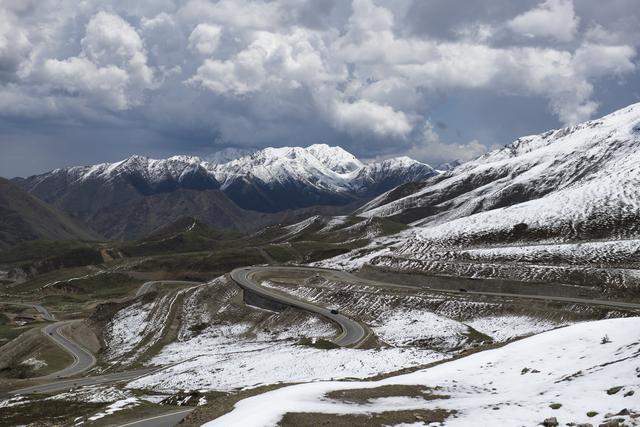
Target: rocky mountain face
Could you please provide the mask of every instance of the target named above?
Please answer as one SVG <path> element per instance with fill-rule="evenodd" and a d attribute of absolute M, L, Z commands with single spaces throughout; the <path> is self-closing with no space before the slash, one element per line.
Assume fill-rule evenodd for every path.
<path fill-rule="evenodd" d="M 96 233 L 92 232 L 68 216 L 29 194 L 8 180 L 0 178 L 0 249 L 4 249 L 20 242 L 39 239 L 58 240 L 93 240 L 99 237 Z"/>
<path fill-rule="evenodd" d="M 179 156 L 158 160 L 134 156 L 119 162 L 59 169 L 24 179 L 16 179 L 15 183 L 37 197 L 81 219 L 105 236 L 112 238 L 128 238 L 139 237 L 164 224 L 183 216 L 193 216 L 216 227 L 246 230 L 280 218 L 282 214 L 271 216 L 266 214 L 325 205 L 342 206 L 361 203 L 380 193 L 403 183 L 423 180 L 437 173 L 430 166 L 407 158 L 392 159 L 377 163 L 365 164 L 343 149 L 322 144 L 303 147 L 267 148 L 224 163 L 204 161 L 197 157 Z"/>

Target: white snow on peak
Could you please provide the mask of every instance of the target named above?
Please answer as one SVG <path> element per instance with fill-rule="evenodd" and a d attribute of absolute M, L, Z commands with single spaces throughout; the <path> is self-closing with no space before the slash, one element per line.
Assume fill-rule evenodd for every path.
<path fill-rule="evenodd" d="M 356 171 L 364 166 L 363 163 L 350 153 L 338 146 L 332 147 L 326 144 L 315 144 L 310 146 L 305 149 L 324 164 L 330 169 L 338 173 L 344 173 Z"/>
<path fill-rule="evenodd" d="M 179 155 L 163 159 L 153 159 L 138 155 L 134 155 L 118 162 L 67 168 L 54 171 L 43 175 L 43 179 L 52 174 L 65 174 L 74 181 L 93 179 L 111 180 L 122 175 L 127 176 L 134 175 L 151 184 L 172 180 L 179 180 L 186 175 L 198 171 L 209 176 L 219 182 L 223 191 L 239 180 L 257 180 L 267 185 L 294 183 L 298 185 L 334 192 L 349 192 L 362 187 L 361 176 L 373 173 L 382 179 L 386 173 L 407 170 L 403 176 L 410 180 L 411 176 L 410 166 L 423 164 L 406 157 L 400 157 L 377 163 L 365 164 L 341 147 L 324 144 L 314 144 L 307 147 L 271 147 L 252 152 L 248 150 L 229 148 L 216 153 L 203 159 L 195 156 Z"/>
<path fill-rule="evenodd" d="M 251 154 L 257 150 L 253 149 L 248 149 L 231 147 L 227 147 L 205 156 L 204 159 L 206 162 L 214 164 L 223 164 Z"/>

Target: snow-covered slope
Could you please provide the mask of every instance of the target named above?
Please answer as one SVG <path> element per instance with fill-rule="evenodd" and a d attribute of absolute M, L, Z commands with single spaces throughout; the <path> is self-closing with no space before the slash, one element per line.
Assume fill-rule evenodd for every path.
<path fill-rule="evenodd" d="M 435 169 L 428 165 L 405 156 L 385 160 L 380 162 L 372 163 L 360 169 L 355 179 L 354 187 L 362 193 L 374 195 L 387 191 L 402 184 L 412 182 L 420 182 L 438 174 Z"/>
<path fill-rule="evenodd" d="M 238 158 L 250 155 L 256 151 L 256 149 L 248 149 L 228 147 L 208 155 L 203 158 L 206 162 L 216 164 L 222 164 L 227 163 Z"/>
<path fill-rule="evenodd" d="M 638 425 L 640 384 L 638 380 L 638 363 L 640 359 L 640 318 L 625 318 L 582 323 L 547 332 L 512 343 L 504 347 L 479 353 L 412 373 L 375 381 L 316 382 L 285 387 L 239 401 L 230 413 L 210 422 L 205 426 L 274 426 L 288 413 L 333 414 L 342 415 L 342 423 L 350 420 L 343 415 L 352 416 L 351 422 L 362 424 L 376 414 L 386 412 L 386 424 L 412 423 L 426 425 L 423 421 L 439 413 L 447 426 L 495 425 L 500 426 L 536 426 L 548 419 L 548 425 Z M 347 394 L 359 396 L 358 400 L 339 399 L 339 390 L 358 390 Z M 424 387 L 423 393 L 416 393 L 412 386 Z M 603 424 L 620 418 L 623 423 Z"/>
<path fill-rule="evenodd" d="M 623 237 L 637 234 L 640 229 L 640 104 L 635 104 L 599 119 L 563 129 L 521 138 L 510 145 L 455 168 L 455 173 L 449 172 L 435 177 L 406 194 L 400 194 L 401 187 L 377 198 L 362 209 L 361 215 L 395 217 L 422 227 L 421 239 L 448 244 L 546 238 L 570 239 Z"/>

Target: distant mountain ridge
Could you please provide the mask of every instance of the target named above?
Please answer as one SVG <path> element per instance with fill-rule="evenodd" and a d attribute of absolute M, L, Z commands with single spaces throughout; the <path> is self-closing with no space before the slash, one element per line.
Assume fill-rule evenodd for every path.
<path fill-rule="evenodd" d="M 242 221 L 262 223 L 257 212 L 271 213 L 317 206 L 342 206 L 365 201 L 400 184 L 426 179 L 438 173 L 428 165 L 405 157 L 366 164 L 340 147 L 332 147 L 325 144 L 316 144 L 305 148 L 297 147 L 266 148 L 224 163 L 206 161 L 194 156 L 176 156 L 159 160 L 138 156 L 132 156 L 119 162 L 56 169 L 47 173 L 13 181 L 33 195 L 81 219 L 104 235 L 132 238 L 163 224 L 161 220 L 169 211 L 172 221 L 181 216 L 195 215 L 202 210 L 209 212 L 205 221 L 216 227 L 243 229 Z M 119 213 L 127 212 L 138 225 L 132 231 L 127 218 L 122 218 Z M 142 224 L 147 218 L 151 224 Z"/>

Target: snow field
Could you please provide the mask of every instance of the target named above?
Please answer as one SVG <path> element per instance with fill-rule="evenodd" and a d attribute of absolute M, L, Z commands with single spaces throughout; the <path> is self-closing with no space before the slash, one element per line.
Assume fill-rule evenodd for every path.
<path fill-rule="evenodd" d="M 394 400 L 394 409 L 448 409 L 457 411 L 456 416 L 446 420 L 446 426 L 493 425 L 517 425 L 536 426 L 548 417 L 554 416 L 563 424 L 570 422 L 597 424 L 604 421 L 608 413 L 615 414 L 625 408 L 632 412 L 640 410 L 638 369 L 640 362 L 640 317 L 586 322 L 547 332 L 514 342 L 501 348 L 478 353 L 416 372 L 371 382 L 317 382 L 286 387 L 246 399 L 237 403 L 233 411 L 206 424 L 206 426 L 273 426 L 286 412 L 367 413 L 389 410 L 388 400 L 361 405 L 332 401 L 322 397 L 328 392 L 341 389 L 370 388 L 391 384 L 424 385 L 430 387 L 439 387 L 438 394 L 450 395 L 449 399 L 423 400 L 410 399 Z M 631 425 L 639 425 L 626 415 L 625 420 Z M 600 343 L 606 335 L 611 342 L 604 344 Z M 554 404 L 560 405 L 556 410 L 550 407 Z"/>

